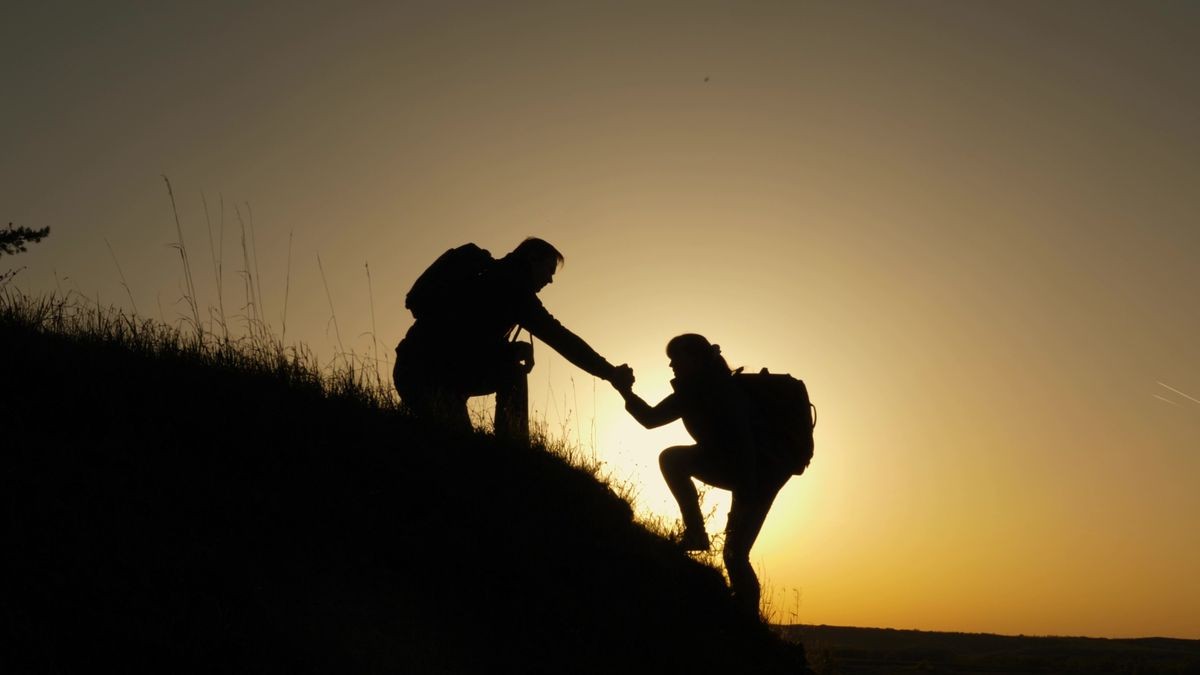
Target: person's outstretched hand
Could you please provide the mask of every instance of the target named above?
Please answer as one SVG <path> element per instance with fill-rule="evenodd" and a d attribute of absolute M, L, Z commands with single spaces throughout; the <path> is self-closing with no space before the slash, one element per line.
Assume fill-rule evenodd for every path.
<path fill-rule="evenodd" d="M 610 381 L 614 387 L 619 392 L 630 392 L 635 381 L 635 377 L 631 367 L 627 364 L 622 364 L 614 369 L 613 375 Z"/>

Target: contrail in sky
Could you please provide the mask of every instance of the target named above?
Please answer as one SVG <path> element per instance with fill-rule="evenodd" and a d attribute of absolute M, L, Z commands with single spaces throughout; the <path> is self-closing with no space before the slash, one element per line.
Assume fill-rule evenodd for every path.
<path fill-rule="evenodd" d="M 1173 392 L 1198 404 L 1200 404 L 1200 400 L 1185 393 L 1160 381 L 1156 383 Z"/>
<path fill-rule="evenodd" d="M 1172 405 L 1180 408 L 1180 404 L 1176 402 L 1157 394 L 1153 394 L 1154 398 Z"/>

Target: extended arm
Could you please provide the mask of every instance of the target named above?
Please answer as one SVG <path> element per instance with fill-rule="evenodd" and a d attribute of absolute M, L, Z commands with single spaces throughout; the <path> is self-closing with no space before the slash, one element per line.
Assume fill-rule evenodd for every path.
<path fill-rule="evenodd" d="M 670 394 L 658 404 L 652 407 L 633 392 L 631 388 L 618 389 L 625 402 L 625 408 L 643 427 L 650 429 L 659 427 L 679 419 L 681 415 L 676 394 Z"/>
<path fill-rule="evenodd" d="M 533 297 L 532 301 L 522 310 L 520 324 L 576 366 L 589 373 L 607 381 L 612 381 L 617 369 L 581 338 L 566 328 L 548 312 L 537 298 Z"/>

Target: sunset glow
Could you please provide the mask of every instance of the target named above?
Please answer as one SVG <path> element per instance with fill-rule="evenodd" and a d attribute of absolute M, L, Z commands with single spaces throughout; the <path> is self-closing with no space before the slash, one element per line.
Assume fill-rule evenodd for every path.
<path fill-rule="evenodd" d="M 161 174 L 171 179 L 202 307 L 223 306 L 232 327 L 245 323 L 242 215 L 269 324 L 288 337 L 309 344 L 328 362 L 338 350 L 329 301 L 346 350 L 379 359 L 386 379 L 394 346 L 413 321 L 402 302 L 416 276 L 445 249 L 471 241 L 501 256 L 528 235 L 543 237 L 565 253 L 566 264 L 541 296 L 548 310 L 612 362 L 632 365 L 638 393 L 652 403 L 670 392 L 665 342 L 690 331 L 718 342 L 731 365 L 789 373 L 805 379 L 819 412 L 814 463 L 783 489 L 751 555 L 767 588 L 802 623 L 1010 633 L 1200 638 L 1200 310 L 1200 87 L 1200 8 L 1186 3 L 718 3 L 427 3 L 190 7 L 119 2 L 7 9 L 0 33 L 5 104 L 0 132 L 0 219 L 53 232 L 20 259 L 15 285 L 29 292 L 75 292 L 175 323 L 186 313 L 174 222 Z M 642 515 L 679 516 L 656 466 L 659 450 L 689 440 L 679 424 L 648 432 L 627 417 L 617 394 L 538 343 L 529 396 L 534 419 L 597 455 L 614 481 L 632 483 Z M 729 496 L 711 491 L 709 532 L 722 529 Z"/>

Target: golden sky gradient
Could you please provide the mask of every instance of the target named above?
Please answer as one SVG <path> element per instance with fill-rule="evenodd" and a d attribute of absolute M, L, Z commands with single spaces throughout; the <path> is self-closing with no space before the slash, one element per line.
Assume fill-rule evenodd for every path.
<path fill-rule="evenodd" d="M 542 297 L 552 312 L 614 362 L 631 363 L 648 400 L 668 392 L 664 344 L 674 334 L 699 331 L 721 345 L 731 364 L 789 372 L 805 378 L 820 412 L 814 465 L 784 489 L 751 556 L 765 580 L 800 622 L 1003 633 L 1200 637 L 1200 218 L 1200 9 L 1191 3 L 1057 2 L 547 2 L 369 3 L 15 3 L 0 19 L 0 219 L 53 232 L 18 260 L 25 291 L 74 290 L 128 307 L 111 247 L 141 313 L 177 321 L 184 311 L 175 229 L 160 173 L 172 178 L 202 303 L 217 305 L 201 192 L 206 196 L 217 242 L 224 198 L 224 298 L 229 316 L 243 303 L 237 207 L 252 207 L 265 310 L 279 330 L 292 239 L 287 334 L 330 358 L 336 346 L 316 257 L 320 254 L 345 347 L 372 351 L 369 262 L 378 339 L 387 354 L 411 323 L 402 298 L 418 273 L 443 250 L 471 240 L 501 255 L 529 234 L 544 237 L 564 251 L 568 263 Z M 595 450 L 616 477 L 636 483 L 644 512 L 677 516 L 655 464 L 658 450 L 685 437 L 681 427 L 647 432 L 625 417 L 617 395 L 542 347 L 530 391 L 535 413 Z M 728 499 L 714 492 L 712 532 L 722 527 Z"/>

